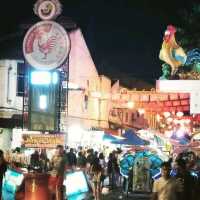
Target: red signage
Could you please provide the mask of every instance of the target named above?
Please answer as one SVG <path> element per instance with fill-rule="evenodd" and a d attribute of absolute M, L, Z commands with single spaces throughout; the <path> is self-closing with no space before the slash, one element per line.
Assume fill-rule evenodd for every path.
<path fill-rule="evenodd" d="M 63 27 L 57 23 L 52 21 L 43 21 L 38 23 L 37 23 L 30 28 L 26 34 L 23 43 L 23 50 L 24 56 L 27 61 L 31 66 L 40 70 L 51 70 L 61 66 L 67 57 L 70 49 L 70 41 L 67 33 Z"/>

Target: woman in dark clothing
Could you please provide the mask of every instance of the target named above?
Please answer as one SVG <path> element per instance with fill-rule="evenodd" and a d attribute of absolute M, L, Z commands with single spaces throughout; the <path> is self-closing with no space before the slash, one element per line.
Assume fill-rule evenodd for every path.
<path fill-rule="evenodd" d="M 103 189 L 104 185 L 104 181 L 106 177 L 106 164 L 104 154 L 101 152 L 99 155 L 99 162 L 102 168 L 101 182 L 101 186 Z"/>
<path fill-rule="evenodd" d="M 99 159 L 97 158 L 95 158 L 93 163 L 91 167 L 92 180 L 93 186 L 93 192 L 95 199 L 96 200 L 100 200 L 101 196 L 101 182 L 102 168 L 99 162 Z"/>
<path fill-rule="evenodd" d="M 0 150 L 0 198 L 1 200 L 2 190 L 2 183 L 3 177 L 7 169 L 7 164 L 4 158 L 4 154 L 2 150 Z"/>
<path fill-rule="evenodd" d="M 175 161 L 176 172 L 177 170 L 176 178 L 181 181 L 183 189 L 182 192 L 179 192 L 178 197 L 178 199 L 185 200 L 195 200 L 199 199 L 199 195 L 197 181 L 193 176 L 191 176 L 190 172 L 187 170 L 186 165 L 186 161 L 182 159 L 179 159 Z"/>
<path fill-rule="evenodd" d="M 115 153 L 110 153 L 109 155 L 109 159 L 107 167 L 107 171 L 109 178 L 109 184 L 111 187 L 111 189 L 114 189 L 117 185 L 117 176 L 119 173 L 119 166 L 117 162 L 117 158 L 115 157 Z"/>
<path fill-rule="evenodd" d="M 85 169 L 86 165 L 86 158 L 84 154 L 80 151 L 78 154 L 77 162 L 77 166 L 82 169 Z"/>

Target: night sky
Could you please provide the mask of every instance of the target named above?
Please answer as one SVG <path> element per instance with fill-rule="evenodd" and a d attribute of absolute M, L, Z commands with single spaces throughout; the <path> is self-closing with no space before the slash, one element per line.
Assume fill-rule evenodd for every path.
<path fill-rule="evenodd" d="M 87 44 L 100 75 L 103 74 L 108 76 L 113 80 L 119 79 L 123 80 L 140 79 L 153 83 L 161 74 L 161 62 L 158 57 L 162 41 L 163 34 L 168 24 L 173 24 L 176 26 L 181 26 L 181 12 L 185 9 L 190 9 L 194 0 L 170 0 L 166 1 L 146 0 L 62 0 L 63 10 L 62 15 L 72 18 L 82 30 Z M 27 19 L 35 17 L 33 10 L 33 6 L 36 1 L 34 0 L 20 0 L 18 1 L 3 1 L 5 6 L 1 6 L 0 17 L 0 42 L 6 37 L 18 31 L 20 23 Z"/>

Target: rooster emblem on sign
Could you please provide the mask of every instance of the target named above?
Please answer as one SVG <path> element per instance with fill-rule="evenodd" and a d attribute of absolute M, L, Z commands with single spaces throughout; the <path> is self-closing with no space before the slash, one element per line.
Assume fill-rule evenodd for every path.
<path fill-rule="evenodd" d="M 38 44 L 37 42 L 39 50 L 39 51 L 44 54 L 44 55 L 43 59 L 47 59 L 47 55 L 53 50 L 53 47 L 54 49 L 56 45 L 56 41 L 57 37 L 55 35 L 45 34 L 40 34 L 40 36 L 38 38 Z"/>

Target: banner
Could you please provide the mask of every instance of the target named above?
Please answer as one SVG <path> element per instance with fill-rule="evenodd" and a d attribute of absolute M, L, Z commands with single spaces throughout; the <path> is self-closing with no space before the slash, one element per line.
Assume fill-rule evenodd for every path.
<path fill-rule="evenodd" d="M 22 143 L 22 147 L 23 146 L 27 148 L 56 148 L 57 145 L 64 145 L 64 134 L 51 134 L 53 135 L 47 134 L 23 134 L 22 139 L 23 139 Z"/>

